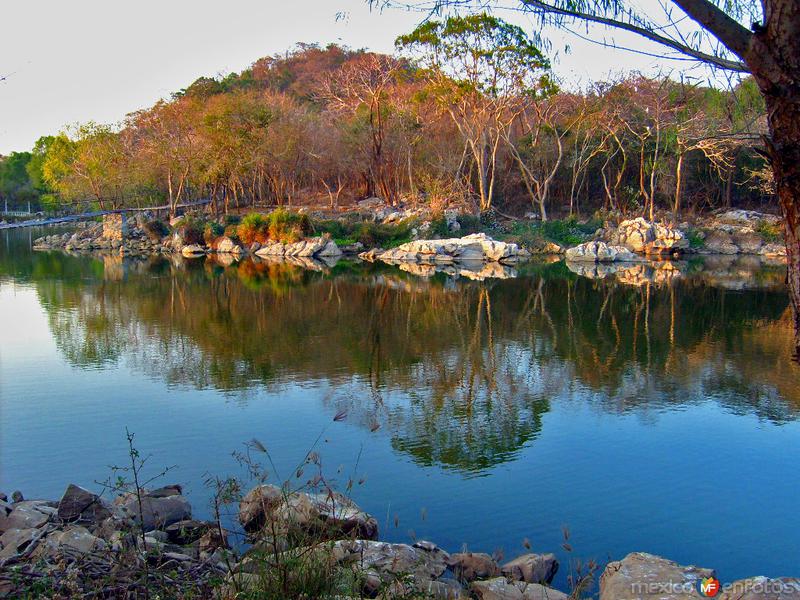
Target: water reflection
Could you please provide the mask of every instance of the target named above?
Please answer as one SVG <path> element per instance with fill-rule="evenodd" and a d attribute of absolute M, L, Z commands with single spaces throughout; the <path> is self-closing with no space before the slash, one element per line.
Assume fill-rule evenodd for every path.
<path fill-rule="evenodd" d="M 77 368 L 97 369 L 123 361 L 146 376 L 175 384 L 216 389 L 241 398 L 258 386 L 277 389 L 289 382 L 325 381 L 336 390 L 322 401 L 332 412 L 345 408 L 361 426 L 390 435 L 393 447 L 418 462 L 476 475 L 514 457 L 523 446 L 533 443 L 553 402 L 570 402 L 576 390 L 586 391 L 597 411 L 640 414 L 641 418 L 711 399 L 730 412 L 755 414 L 778 424 L 796 419 L 800 404 L 796 367 L 786 360 L 792 344 L 789 307 L 782 285 L 783 269 L 724 258 L 695 262 L 581 268 L 559 262 L 519 265 L 514 279 L 454 280 L 445 273 L 410 273 L 392 266 L 347 262 L 240 260 L 222 257 L 194 261 L 170 256 L 137 261 L 112 257 L 74 257 L 42 252 L 21 260 L 0 255 L 0 276 L 34 284 L 59 350 Z"/>

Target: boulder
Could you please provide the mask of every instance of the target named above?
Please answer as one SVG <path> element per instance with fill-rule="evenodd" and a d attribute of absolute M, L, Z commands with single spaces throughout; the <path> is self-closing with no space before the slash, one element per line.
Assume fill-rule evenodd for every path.
<path fill-rule="evenodd" d="M 180 494 L 164 496 L 154 496 L 146 495 L 142 497 L 140 511 L 139 502 L 135 494 L 127 494 L 118 498 L 116 502 L 123 514 L 143 526 L 145 530 L 161 529 L 180 521 L 191 519 L 191 507 L 188 501 Z"/>
<path fill-rule="evenodd" d="M 771 579 L 764 577 L 754 577 L 743 580 L 739 580 L 724 586 L 719 596 L 719 600 L 800 600 L 800 579 L 794 578 L 787 578 Z"/>
<path fill-rule="evenodd" d="M 471 582 L 480 579 L 486 579 L 500 576 L 500 568 L 492 557 L 485 553 L 468 553 L 455 553 L 450 555 L 447 565 L 453 573 L 457 579 L 466 582 Z"/>
<path fill-rule="evenodd" d="M 720 230 L 717 230 L 710 233 L 705 239 L 704 247 L 708 252 L 723 254 L 735 254 L 739 253 L 739 248 L 734 242 L 733 238 L 730 234 Z"/>
<path fill-rule="evenodd" d="M 501 571 L 503 575 L 512 580 L 530 583 L 550 584 L 558 570 L 559 564 L 554 554 L 550 553 L 544 554 L 539 554 L 529 553 L 516 558 L 502 566 Z"/>
<path fill-rule="evenodd" d="M 601 241 L 592 241 L 567 249 L 565 256 L 567 261 L 580 262 L 633 262 L 639 260 L 637 256 L 623 246 L 617 246 L 609 245 Z"/>
<path fill-rule="evenodd" d="M 600 578 L 600 593 L 599 600 L 685 600 L 689 598 L 702 598 L 698 585 L 702 579 L 716 576 L 714 570 L 693 566 L 681 566 L 674 562 L 654 555 L 638 552 L 629 554 L 622 560 L 608 563 Z"/>
<path fill-rule="evenodd" d="M 333 240 L 329 239 L 325 245 L 321 250 L 317 252 L 316 256 L 321 257 L 340 257 L 343 253 L 336 244 Z"/>
<path fill-rule="evenodd" d="M 471 592 L 480 600 L 569 600 L 569 596 L 557 590 L 539 584 L 515 581 L 509 583 L 503 576 L 485 581 L 476 581 L 471 584 Z"/>
<path fill-rule="evenodd" d="M 764 243 L 760 236 L 758 234 L 751 232 L 750 233 L 744 232 L 742 233 L 736 233 L 732 235 L 732 243 L 738 247 L 740 253 L 753 254 L 757 254 Z"/>
<path fill-rule="evenodd" d="M 181 249 L 181 255 L 187 258 L 198 257 L 204 255 L 206 252 L 205 248 L 198 244 L 190 244 L 192 245 L 183 246 Z"/>
<path fill-rule="evenodd" d="M 69 548 L 77 551 L 81 553 L 86 553 L 102 550 L 106 548 L 106 542 L 100 538 L 93 535 L 85 527 L 79 526 L 71 526 L 64 530 L 52 533 L 46 539 L 44 546 L 41 548 L 43 552 L 51 556 L 55 555 L 64 548 Z"/>
<path fill-rule="evenodd" d="M 100 498 L 99 496 L 74 484 L 69 484 L 60 501 L 58 507 L 58 517 L 65 521 L 74 521 L 79 520 L 97 523 L 112 515 L 110 510 Z"/>
<path fill-rule="evenodd" d="M 280 242 L 267 241 L 256 251 L 256 255 L 262 257 L 270 257 L 283 256 L 286 252 L 286 246 Z"/>
<path fill-rule="evenodd" d="M 13 529 L 22 529 L 39 528 L 49 521 L 56 511 L 44 501 L 23 501 L 13 503 L 13 510 L 6 515 L 0 514 L 0 533 Z"/>
<path fill-rule="evenodd" d="M 280 503 L 283 499 L 284 494 L 281 489 L 274 485 L 264 484 L 256 487 L 249 491 L 240 502 L 239 513 L 239 521 L 245 531 L 250 532 L 257 531 L 265 524 L 267 515 L 271 513 Z"/>
<path fill-rule="evenodd" d="M 332 553 L 341 565 L 346 565 L 359 571 L 377 577 L 380 583 L 386 584 L 397 580 L 399 576 L 413 576 L 415 583 L 424 585 L 424 582 L 436 579 L 446 571 L 448 554 L 435 546 L 423 547 L 366 540 L 341 540 L 334 543 Z"/>
<path fill-rule="evenodd" d="M 230 238 L 225 236 L 216 241 L 216 251 L 220 253 L 235 254 L 241 254 L 243 251 L 242 247 L 236 243 Z"/>
<path fill-rule="evenodd" d="M 682 231 L 668 224 L 650 222 L 640 216 L 640 218 L 625 220 L 620 223 L 616 231 L 611 237 L 611 244 L 623 246 L 634 252 L 652 254 L 672 253 L 684 250 L 690 246 L 688 240 Z"/>

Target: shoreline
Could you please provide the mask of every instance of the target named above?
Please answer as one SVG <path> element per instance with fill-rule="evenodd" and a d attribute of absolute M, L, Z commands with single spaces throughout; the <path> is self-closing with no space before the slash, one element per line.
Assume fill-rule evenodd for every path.
<path fill-rule="evenodd" d="M 295 490 L 262 483 L 236 498 L 225 497 L 231 482 L 219 482 L 214 502 L 216 521 L 202 521 L 192 518 L 192 508 L 178 483 L 151 489 L 120 489 L 112 502 L 75 484 L 69 484 L 60 500 L 28 500 L 18 491 L 9 498 L 0 493 L 0 569 L 11 576 L 0 576 L 0 597 L 15 598 L 48 579 L 54 599 L 69 585 L 92 598 L 93 586 L 123 594 L 140 589 L 142 572 L 156 589 L 162 576 L 177 593 L 202 593 L 200 597 L 232 599 L 269 585 L 277 585 L 276 574 L 290 571 L 298 581 L 313 574 L 339 586 L 347 586 L 351 598 L 421 598 L 497 600 L 564 600 L 596 596 L 601 600 L 649 599 L 672 600 L 703 596 L 700 586 L 716 580 L 723 600 L 794 600 L 800 598 L 800 579 L 752 577 L 728 583 L 717 581 L 714 569 L 677 563 L 655 555 L 637 551 L 603 565 L 589 564 L 583 573 L 568 565 L 573 590 L 557 590 L 550 586 L 560 566 L 554 553 L 529 551 L 508 561 L 485 553 L 468 551 L 449 553 L 431 541 L 420 540 L 410 544 L 380 542 L 377 519 L 358 508 L 354 501 L 323 484 Z M 236 527 L 223 525 L 222 505 L 234 507 Z M 107 580 L 105 569 L 120 571 L 117 582 Z M 332 589 L 324 597 L 344 597 L 341 589 Z"/>

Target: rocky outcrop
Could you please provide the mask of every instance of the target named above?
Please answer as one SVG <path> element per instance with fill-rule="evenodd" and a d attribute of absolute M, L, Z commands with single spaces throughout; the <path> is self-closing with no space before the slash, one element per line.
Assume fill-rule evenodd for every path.
<path fill-rule="evenodd" d="M 566 252 L 565 257 L 568 262 L 595 262 L 599 263 L 612 262 L 633 262 L 640 259 L 625 247 L 609 245 L 601 241 L 592 241 L 570 248 Z"/>
<path fill-rule="evenodd" d="M 627 555 L 623 560 L 610 562 L 603 571 L 600 580 L 600 600 L 684 600 L 688 598 L 702 598 L 698 586 L 701 580 L 715 576 L 714 570 L 695 566 L 682 566 L 672 561 L 650 554 L 637 552 Z"/>
<path fill-rule="evenodd" d="M 684 233 L 671 225 L 659 223 L 652 223 L 641 217 L 634 219 L 624 220 L 619 225 L 614 233 L 610 238 L 610 244 L 623 246 L 634 252 L 648 254 L 672 254 L 676 252 L 681 252 L 689 248 L 689 243 Z"/>
<path fill-rule="evenodd" d="M 497 241 L 481 233 L 458 238 L 412 241 L 389 250 L 380 250 L 359 255 L 363 260 L 379 260 L 392 264 L 409 263 L 432 264 L 449 264 L 475 262 L 494 262 L 504 264 L 513 264 L 530 255 L 516 244 Z"/>
<path fill-rule="evenodd" d="M 257 256 L 264 257 L 299 257 L 303 258 L 324 257 L 339 257 L 342 253 L 334 241 L 329 238 L 323 237 L 317 237 L 288 244 L 275 241 L 269 241 L 265 243 L 255 252 Z"/>

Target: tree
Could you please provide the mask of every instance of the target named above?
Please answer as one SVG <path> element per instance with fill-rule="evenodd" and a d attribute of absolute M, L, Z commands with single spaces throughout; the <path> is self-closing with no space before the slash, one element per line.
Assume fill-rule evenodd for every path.
<path fill-rule="evenodd" d="M 660 23 L 629 0 L 517 0 L 521 9 L 537 17 L 542 25 L 553 25 L 564 28 L 577 20 L 634 33 L 648 40 L 713 67 L 740 73 L 752 74 L 765 101 L 768 115 L 769 133 L 764 140 L 773 173 L 776 191 L 783 216 L 788 265 L 787 281 L 793 306 L 797 343 L 795 359 L 800 360 L 800 6 L 796 0 L 674 0 L 662 3 L 665 17 Z M 471 5 L 461 0 L 435 0 L 435 8 L 440 9 L 449 5 Z M 373 5 L 381 0 L 369 0 Z"/>
<path fill-rule="evenodd" d="M 414 53 L 428 71 L 434 94 L 439 98 L 461 133 L 471 154 L 476 167 L 481 211 L 488 210 L 492 205 L 495 187 L 497 156 L 501 139 L 522 108 L 520 98 L 554 90 L 554 85 L 548 76 L 549 62 L 522 29 L 485 13 L 465 17 L 451 16 L 444 21 L 428 20 L 409 34 L 397 38 L 396 47 Z"/>

